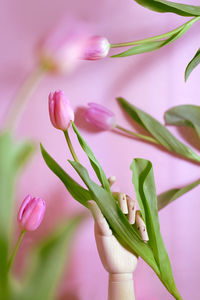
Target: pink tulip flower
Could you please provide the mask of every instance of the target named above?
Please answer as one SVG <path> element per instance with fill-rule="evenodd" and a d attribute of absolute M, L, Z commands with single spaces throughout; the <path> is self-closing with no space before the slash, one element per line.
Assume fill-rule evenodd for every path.
<path fill-rule="evenodd" d="M 94 125 L 98 128 L 102 130 L 109 130 L 114 128 L 116 124 L 116 119 L 114 114 L 106 108 L 104 106 L 94 103 L 89 103 L 88 106 L 89 106 L 85 111 L 84 116 L 87 122 L 88 122 Z"/>
<path fill-rule="evenodd" d="M 24 200 L 20 208 L 18 215 L 18 222 L 23 231 L 33 231 L 37 229 L 41 223 L 43 219 L 46 208 L 46 206 L 45 201 L 40 198 L 31 197 L 29 194 Z"/>
<path fill-rule="evenodd" d="M 59 22 L 48 35 L 41 40 L 38 46 L 38 53 L 41 65 L 47 70 L 52 72 L 59 73 L 68 73 L 74 70 L 80 61 L 80 58 L 85 48 L 85 43 L 90 35 L 87 27 L 85 23 L 75 20 L 72 18 L 62 18 Z"/>
<path fill-rule="evenodd" d="M 103 37 L 99 36 L 92 36 L 87 40 L 84 52 L 81 58 L 87 60 L 96 60 L 101 59 L 107 56 L 110 49 L 110 45 L 107 39 Z"/>
<path fill-rule="evenodd" d="M 64 131 L 68 129 L 70 125 L 71 121 L 74 121 L 74 112 L 72 108 L 71 107 L 70 103 L 63 92 L 61 91 L 57 91 L 49 94 L 49 112 L 50 118 L 52 125 L 56 128 Z"/>

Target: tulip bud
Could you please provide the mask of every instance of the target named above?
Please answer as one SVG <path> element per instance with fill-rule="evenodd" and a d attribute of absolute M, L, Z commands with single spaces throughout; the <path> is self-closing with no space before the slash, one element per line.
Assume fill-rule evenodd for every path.
<path fill-rule="evenodd" d="M 18 215 L 18 222 L 21 228 L 26 231 L 33 231 L 37 229 L 42 221 L 46 208 L 46 206 L 45 201 L 40 198 L 32 198 L 29 194 L 24 200 L 20 208 Z"/>
<path fill-rule="evenodd" d="M 87 60 L 96 60 L 101 59 L 107 56 L 110 49 L 110 45 L 107 39 L 103 37 L 99 36 L 91 36 L 86 43 L 85 51 L 84 52 L 81 58 Z"/>
<path fill-rule="evenodd" d="M 98 128 L 102 130 L 109 130 L 115 127 L 116 123 L 116 119 L 114 114 L 106 108 L 105 107 L 95 103 L 89 103 L 88 106 L 89 106 L 85 111 L 84 116 L 87 122 L 88 122 L 94 125 Z"/>
<path fill-rule="evenodd" d="M 74 112 L 72 108 L 71 107 L 70 103 L 62 91 L 57 91 L 49 94 L 49 113 L 51 122 L 54 127 L 63 131 L 68 129 L 70 125 L 71 121 L 74 121 Z"/>

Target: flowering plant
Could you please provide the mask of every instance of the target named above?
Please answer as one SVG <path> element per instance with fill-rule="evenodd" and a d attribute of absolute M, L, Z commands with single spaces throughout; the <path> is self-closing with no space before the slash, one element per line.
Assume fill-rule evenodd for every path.
<path fill-rule="evenodd" d="M 33 264 L 30 268 L 26 280 L 18 282 L 12 267 L 23 237 L 26 232 L 36 230 L 43 219 L 46 207 L 45 202 L 39 197 L 27 196 L 21 206 L 18 215 L 18 221 L 21 232 L 14 248 L 12 238 L 14 230 L 13 213 L 15 204 L 14 199 L 15 184 L 19 174 L 35 149 L 34 143 L 30 141 L 19 141 L 14 136 L 14 130 L 20 117 L 20 113 L 26 101 L 44 76 L 50 73 L 54 74 L 61 73 L 69 74 L 83 60 L 97 60 L 105 58 L 113 48 L 129 47 L 129 50 L 110 56 L 118 58 L 157 50 L 173 42 L 186 33 L 189 28 L 200 19 L 199 7 L 180 4 L 162 0 L 136 2 L 155 11 L 164 12 L 171 12 L 184 16 L 193 18 L 179 27 L 167 33 L 136 41 L 120 43 L 111 43 L 106 38 L 79 28 L 67 30 L 62 26 L 52 31 L 49 36 L 40 43 L 38 50 L 38 65 L 21 89 L 11 110 L 5 127 L 2 131 L 0 137 L 0 188 L 1 192 L 0 201 L 0 299 L 8 300 L 13 299 L 49 299 L 56 296 L 56 288 L 59 282 L 71 241 L 71 237 L 84 215 L 79 215 L 65 222 L 44 238 L 42 242 L 35 245 L 34 254 L 29 256 Z M 123 194 L 112 192 L 110 187 L 113 178 L 107 178 L 103 169 L 90 148 L 74 123 L 74 113 L 70 103 L 66 98 L 63 92 L 58 91 L 49 95 L 49 109 L 50 119 L 54 127 L 64 132 L 66 141 L 73 157 L 69 162 L 84 183 L 84 187 L 72 178 L 48 153 L 41 144 L 41 151 L 44 159 L 49 168 L 58 176 L 74 199 L 87 208 L 90 208 L 88 204 L 91 200 L 95 201 L 116 239 L 133 254 L 143 259 L 154 271 L 164 285 L 174 298 L 181 299 L 173 278 L 171 264 L 160 231 L 158 211 L 196 186 L 200 184 L 199 179 L 183 187 L 171 189 L 157 196 L 156 193 L 152 163 L 147 159 L 133 158 L 131 165 L 132 179 L 140 211 L 136 211 L 136 206 L 134 202 L 129 201 L 127 209 L 133 213 L 126 216 L 118 203 L 118 199 L 123 202 Z M 95 103 L 90 103 L 84 115 L 88 122 L 103 130 L 112 130 L 151 143 L 162 150 L 167 150 L 185 159 L 191 160 L 198 165 L 200 157 L 193 149 L 179 140 L 163 125 L 150 115 L 121 97 L 116 99 L 124 112 L 146 132 L 146 134 L 131 131 L 118 124 L 115 114 L 107 108 Z M 200 137 L 199 106 L 189 105 L 180 105 L 172 108 L 165 113 L 166 125 L 189 126 L 196 130 L 198 137 Z M 98 184 L 93 180 L 86 168 L 84 162 L 80 162 L 74 148 L 69 135 L 70 125 L 81 147 L 87 156 L 98 180 Z M 185 70 L 185 80 L 199 63 L 199 49 Z"/>

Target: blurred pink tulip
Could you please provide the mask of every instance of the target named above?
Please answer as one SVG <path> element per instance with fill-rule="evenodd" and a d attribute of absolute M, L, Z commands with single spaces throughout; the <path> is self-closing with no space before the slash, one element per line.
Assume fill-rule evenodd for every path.
<path fill-rule="evenodd" d="M 109 130 L 115 127 L 116 123 L 116 119 L 114 114 L 106 108 L 104 106 L 94 103 L 88 103 L 88 107 L 89 106 L 85 111 L 84 116 L 87 122 L 88 122 L 94 125 L 98 128 L 102 130 Z"/>
<path fill-rule="evenodd" d="M 85 42 L 88 38 L 90 36 L 86 24 L 82 22 L 75 20 L 71 18 L 62 18 L 59 22 L 53 29 L 40 43 L 38 49 L 40 61 L 43 67 L 49 71 L 63 73 L 67 73 L 71 71 L 76 67 L 79 62 L 83 52 L 85 48 Z"/>
<path fill-rule="evenodd" d="M 77 66 L 81 59 L 86 60 L 95 60 L 103 58 L 109 53 L 110 45 L 106 38 L 100 36 L 92 35 L 88 25 L 84 21 L 75 20 L 72 18 L 62 18 L 59 22 L 48 35 L 41 40 L 38 47 L 38 53 L 41 65 L 47 70 L 52 72 L 67 73 L 73 70 Z"/>
<path fill-rule="evenodd" d="M 37 229 L 41 223 L 43 219 L 46 208 L 46 206 L 45 201 L 40 198 L 32 198 L 29 194 L 24 200 L 20 208 L 18 215 L 18 222 L 21 228 L 26 231 L 33 231 Z"/>
<path fill-rule="evenodd" d="M 74 112 L 72 108 L 71 107 L 70 103 L 63 92 L 61 91 L 55 91 L 54 93 L 50 93 L 49 96 L 49 113 L 51 122 L 54 127 L 63 131 L 68 129 L 70 125 L 71 121 L 74 121 Z"/>
<path fill-rule="evenodd" d="M 99 36 L 91 36 L 86 43 L 85 50 L 81 58 L 87 60 L 96 60 L 101 59 L 107 56 L 110 48 L 110 45 L 107 39 L 103 37 Z"/>

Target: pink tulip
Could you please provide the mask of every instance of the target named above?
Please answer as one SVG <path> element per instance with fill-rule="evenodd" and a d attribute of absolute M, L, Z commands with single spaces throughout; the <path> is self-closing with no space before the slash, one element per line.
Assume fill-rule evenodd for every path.
<path fill-rule="evenodd" d="M 84 114 L 86 121 L 94 125 L 98 128 L 102 130 L 109 130 L 115 127 L 116 123 L 116 119 L 114 114 L 106 108 L 105 107 L 95 103 L 89 103 L 88 105 L 89 107 L 85 110 L 85 114 Z"/>
<path fill-rule="evenodd" d="M 29 194 L 24 200 L 20 208 L 18 215 L 18 222 L 21 228 L 26 231 L 33 231 L 37 229 L 41 223 L 43 219 L 46 208 L 46 206 L 45 201 L 40 198 L 32 198 Z"/>
<path fill-rule="evenodd" d="M 39 54 L 40 62 L 45 69 L 49 71 L 63 73 L 68 73 L 74 69 L 78 64 L 85 48 L 85 43 L 90 35 L 87 28 L 86 24 L 82 22 L 74 20 L 71 18 L 62 18 L 59 22 L 40 43 L 38 49 Z"/>
<path fill-rule="evenodd" d="M 91 36 L 86 43 L 85 50 L 81 58 L 87 60 L 96 60 L 101 59 L 107 56 L 110 49 L 110 45 L 107 39 L 103 37 L 99 36 Z"/>
<path fill-rule="evenodd" d="M 72 108 L 71 107 L 70 103 L 62 91 L 57 91 L 49 94 L 49 113 L 51 122 L 54 127 L 63 131 L 68 129 L 70 125 L 71 121 L 74 121 L 74 112 Z"/>

